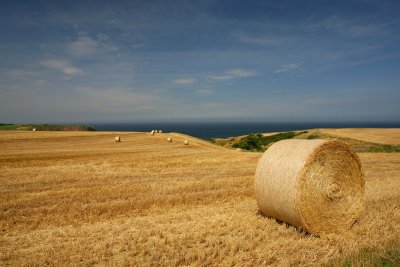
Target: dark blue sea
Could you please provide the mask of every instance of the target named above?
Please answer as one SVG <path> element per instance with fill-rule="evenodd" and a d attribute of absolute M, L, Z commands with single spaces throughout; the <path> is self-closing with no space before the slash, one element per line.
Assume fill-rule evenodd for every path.
<path fill-rule="evenodd" d="M 166 132 L 178 132 L 205 139 L 210 138 L 224 138 L 254 133 L 285 131 L 310 129 L 317 128 L 400 128 L 400 122 L 284 122 L 230 122 L 200 122 L 192 123 L 177 122 L 169 123 L 163 122 L 161 123 L 104 123 L 90 124 L 99 131 L 141 131 L 148 132 L 154 129 L 160 129 Z"/>

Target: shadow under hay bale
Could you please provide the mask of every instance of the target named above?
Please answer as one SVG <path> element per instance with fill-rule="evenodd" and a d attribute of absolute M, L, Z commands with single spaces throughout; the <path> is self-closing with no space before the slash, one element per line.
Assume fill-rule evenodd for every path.
<path fill-rule="evenodd" d="M 256 215 L 275 222 L 279 225 L 281 225 L 285 227 L 286 229 L 290 229 L 306 237 L 310 237 L 313 235 L 309 233 L 301 228 L 294 226 L 278 219 L 264 214 L 260 211 L 257 211 Z"/>

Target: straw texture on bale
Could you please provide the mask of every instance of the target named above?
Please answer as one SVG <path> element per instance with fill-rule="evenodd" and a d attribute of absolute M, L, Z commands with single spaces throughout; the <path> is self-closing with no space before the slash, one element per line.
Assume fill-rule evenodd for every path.
<path fill-rule="evenodd" d="M 169 136 L 166 140 L 168 141 L 166 142 L 172 142 L 172 138 L 170 137 Z"/>
<path fill-rule="evenodd" d="M 189 140 L 184 140 L 184 144 L 187 145 L 189 145 Z"/>
<path fill-rule="evenodd" d="M 255 184 L 255 192 L 258 205 L 261 212 L 266 215 L 288 223 L 316 235 L 327 233 L 340 232 L 348 229 L 355 223 L 363 209 L 365 184 L 360 161 L 356 153 L 345 143 L 335 140 L 284 140 L 273 144 L 264 154 L 257 165 Z"/>
<path fill-rule="evenodd" d="M 116 141 L 114 142 L 121 142 L 121 138 L 118 136 L 116 136 L 114 140 Z"/>

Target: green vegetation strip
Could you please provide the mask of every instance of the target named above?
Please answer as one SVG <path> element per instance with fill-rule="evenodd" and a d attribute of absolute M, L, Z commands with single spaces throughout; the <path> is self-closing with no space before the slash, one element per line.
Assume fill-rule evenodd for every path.
<path fill-rule="evenodd" d="M 264 136 L 261 134 L 251 134 L 244 137 L 238 142 L 232 145 L 233 147 L 252 151 L 265 151 L 269 145 L 273 143 L 281 140 L 290 139 L 298 135 L 306 133 L 306 130 L 305 132 L 301 132 L 297 133 L 293 132 L 288 132 L 280 133 L 269 136 Z"/>
<path fill-rule="evenodd" d="M 373 152 L 380 153 L 378 152 L 389 153 L 398 153 L 400 152 L 400 148 L 399 146 L 391 145 L 376 145 L 371 147 L 370 147 L 365 150 L 364 152 Z"/>
<path fill-rule="evenodd" d="M 265 151 L 272 143 L 283 140 L 293 138 L 297 136 L 302 135 L 307 133 L 307 130 L 302 132 L 288 132 L 280 133 L 269 136 L 264 136 L 261 134 L 250 134 L 242 138 L 237 142 L 232 145 L 232 147 L 250 151 Z M 400 153 L 400 145 L 378 144 L 361 142 L 361 144 L 349 144 L 358 152 L 381 153 Z M 315 139 L 333 139 L 329 137 L 311 134 L 305 138 L 310 140 Z M 350 139 L 346 139 L 338 138 L 348 144 Z M 215 140 L 211 140 L 209 141 L 215 142 Z"/>
<path fill-rule="evenodd" d="M 400 243 L 397 243 L 388 247 L 384 252 L 380 252 L 374 249 L 366 248 L 355 254 L 346 259 L 341 265 L 345 267 L 356 266 L 376 266 L 389 267 L 400 266 Z"/>
<path fill-rule="evenodd" d="M 310 135 L 306 138 L 310 140 L 315 139 L 323 139 L 321 136 L 317 135 L 311 135 L 313 134 Z"/>
<path fill-rule="evenodd" d="M 10 124 L 0 123 L 0 130 L 25 130 L 30 131 L 35 128 L 38 131 L 96 131 L 96 129 L 92 127 L 88 126 L 80 125 L 67 125 L 45 124 Z"/>
<path fill-rule="evenodd" d="M 21 126 L 22 125 L 16 124 L 10 124 L 0 123 L 0 130 L 15 130 Z"/>

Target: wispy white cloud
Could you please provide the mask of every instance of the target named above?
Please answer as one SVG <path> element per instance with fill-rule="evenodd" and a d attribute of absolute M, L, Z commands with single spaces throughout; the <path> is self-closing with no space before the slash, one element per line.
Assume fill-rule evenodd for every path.
<path fill-rule="evenodd" d="M 208 96 L 214 94 L 214 91 L 210 89 L 198 89 L 200 90 L 196 90 L 196 94 L 203 96 Z"/>
<path fill-rule="evenodd" d="M 209 76 L 210 79 L 217 80 L 229 80 L 237 78 L 245 77 L 249 77 L 257 75 L 256 71 L 241 69 L 242 68 L 238 68 L 228 71 L 227 70 L 224 74 L 212 76 Z"/>
<path fill-rule="evenodd" d="M 249 70 L 242 69 L 238 68 L 239 69 L 234 69 L 230 71 L 227 72 L 227 73 L 232 75 L 236 77 L 246 77 L 255 76 L 256 74 L 256 72 Z"/>
<path fill-rule="evenodd" d="M 68 44 L 67 47 L 68 51 L 73 54 L 78 55 L 83 55 L 90 54 L 96 52 L 99 48 L 99 43 L 89 37 L 85 36 L 81 36 L 75 41 Z"/>
<path fill-rule="evenodd" d="M 152 90 L 150 91 L 152 91 L 156 94 L 161 94 L 169 91 L 168 90 L 167 88 L 157 88 Z"/>
<path fill-rule="evenodd" d="M 57 70 L 67 75 L 73 76 L 74 75 L 80 75 L 84 74 L 84 71 L 78 68 L 73 66 L 68 62 L 63 60 L 54 59 L 50 60 L 45 60 L 39 63 L 41 65 L 49 69 Z"/>
<path fill-rule="evenodd" d="M 231 75 L 226 74 L 222 75 L 209 76 L 209 79 L 216 80 L 229 80 L 235 78 Z"/>
<path fill-rule="evenodd" d="M 366 23 L 356 18 L 352 18 L 350 19 L 335 15 L 336 16 L 331 16 L 323 20 L 314 22 L 306 26 L 307 29 L 314 30 L 322 30 L 334 32 L 343 35 L 353 38 L 363 37 L 378 36 L 386 34 L 386 29 L 388 25 L 382 24 L 370 23 Z"/>
<path fill-rule="evenodd" d="M 40 79 L 38 80 L 36 80 L 35 83 L 36 85 L 41 86 L 45 85 L 46 84 L 46 80 Z"/>
<path fill-rule="evenodd" d="M 283 73 L 295 70 L 299 68 L 299 65 L 297 64 L 289 64 L 285 65 L 278 69 L 273 72 L 275 73 Z"/>
<path fill-rule="evenodd" d="M 67 51 L 71 54 L 78 56 L 82 56 L 91 54 L 98 53 L 117 52 L 119 48 L 109 43 L 109 37 L 105 34 L 98 34 L 96 39 L 94 39 L 84 33 L 77 38 L 78 39 L 66 45 Z"/>
<path fill-rule="evenodd" d="M 194 83 L 195 83 L 196 80 L 195 79 L 191 79 L 187 78 L 185 79 L 177 79 L 173 81 L 175 84 L 184 85 L 190 85 Z"/>
<path fill-rule="evenodd" d="M 239 35 L 239 40 L 243 43 L 248 44 L 261 45 L 276 46 L 291 42 L 292 40 L 288 38 L 279 37 L 269 36 L 253 36 L 243 35 Z"/>

